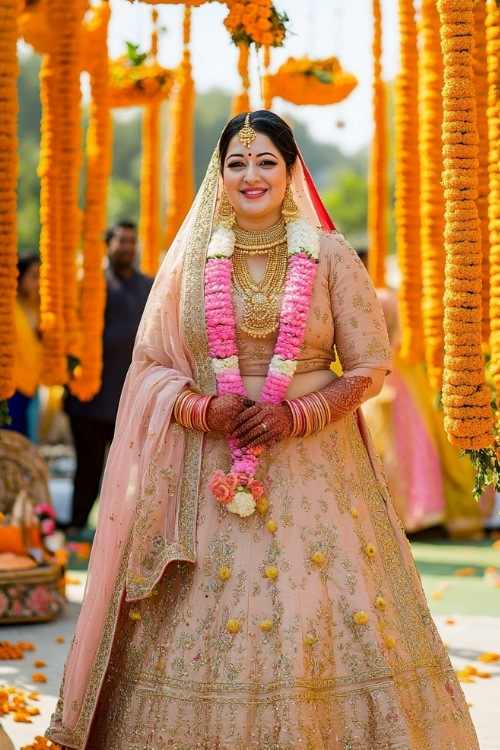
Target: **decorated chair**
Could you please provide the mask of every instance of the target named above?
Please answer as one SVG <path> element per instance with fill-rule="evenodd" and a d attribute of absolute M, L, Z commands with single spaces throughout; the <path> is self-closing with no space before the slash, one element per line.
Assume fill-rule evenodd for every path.
<path fill-rule="evenodd" d="M 64 584 L 64 559 L 61 553 L 51 551 L 51 539 L 55 530 L 55 514 L 52 508 L 48 482 L 48 472 L 44 461 L 35 445 L 24 436 L 14 431 L 0 430 L 0 554 L 0 623 L 48 621 L 60 614 L 65 599 Z"/>

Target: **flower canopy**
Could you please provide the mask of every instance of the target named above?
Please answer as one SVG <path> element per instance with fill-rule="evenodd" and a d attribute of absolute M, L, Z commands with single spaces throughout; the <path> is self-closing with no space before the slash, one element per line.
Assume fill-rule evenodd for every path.
<path fill-rule="evenodd" d="M 269 74 L 266 79 L 267 94 L 271 99 L 278 96 L 297 105 L 327 105 L 340 102 L 348 96 L 357 84 L 357 79 L 352 75 L 343 71 L 337 58 L 333 57 L 322 60 L 312 60 L 305 56 L 298 59 L 291 57 L 273 74 Z"/>

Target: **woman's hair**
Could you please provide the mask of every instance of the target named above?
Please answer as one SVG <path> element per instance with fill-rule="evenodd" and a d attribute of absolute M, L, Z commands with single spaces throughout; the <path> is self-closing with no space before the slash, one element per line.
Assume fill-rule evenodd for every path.
<path fill-rule="evenodd" d="M 279 116 L 268 110 L 258 110 L 250 113 L 250 126 L 257 132 L 268 136 L 283 157 L 288 171 L 293 165 L 297 157 L 297 146 L 290 126 Z M 244 125 L 247 113 L 242 113 L 231 119 L 222 132 L 219 144 L 221 172 L 223 171 L 223 165 L 231 139 L 240 132 Z"/>
<path fill-rule="evenodd" d="M 18 285 L 25 274 L 31 267 L 33 265 L 40 265 L 40 257 L 36 254 L 32 252 L 24 252 L 19 254 L 17 262 L 18 278 Z"/>

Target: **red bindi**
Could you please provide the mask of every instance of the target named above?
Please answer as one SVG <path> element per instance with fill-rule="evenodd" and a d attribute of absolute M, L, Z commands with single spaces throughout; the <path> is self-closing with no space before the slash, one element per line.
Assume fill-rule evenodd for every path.
<path fill-rule="evenodd" d="M 250 153 L 248 153 L 248 156 L 250 157 L 253 155 Z"/>

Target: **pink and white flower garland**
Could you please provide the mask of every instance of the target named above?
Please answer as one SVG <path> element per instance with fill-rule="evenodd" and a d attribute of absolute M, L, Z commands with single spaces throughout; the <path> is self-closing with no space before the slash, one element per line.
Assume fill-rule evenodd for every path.
<path fill-rule="evenodd" d="M 280 315 L 277 340 L 260 400 L 264 403 L 281 403 L 295 372 L 300 348 L 304 340 L 306 327 L 319 253 L 319 238 L 317 232 L 301 218 L 287 224 L 288 268 Z M 231 393 L 246 397 L 245 387 L 240 372 L 236 336 L 236 324 L 232 303 L 232 267 L 231 258 L 234 248 L 235 236 L 233 231 L 219 226 L 214 233 L 208 247 L 205 271 L 205 311 L 210 358 L 216 378 L 218 395 Z M 254 478 L 259 459 L 251 450 L 239 448 L 236 440 L 229 438 L 232 463 L 229 474 L 217 470 L 209 483 L 209 487 L 218 501 L 226 505 L 227 509 L 243 517 L 251 515 L 264 491 L 263 484 Z"/>

